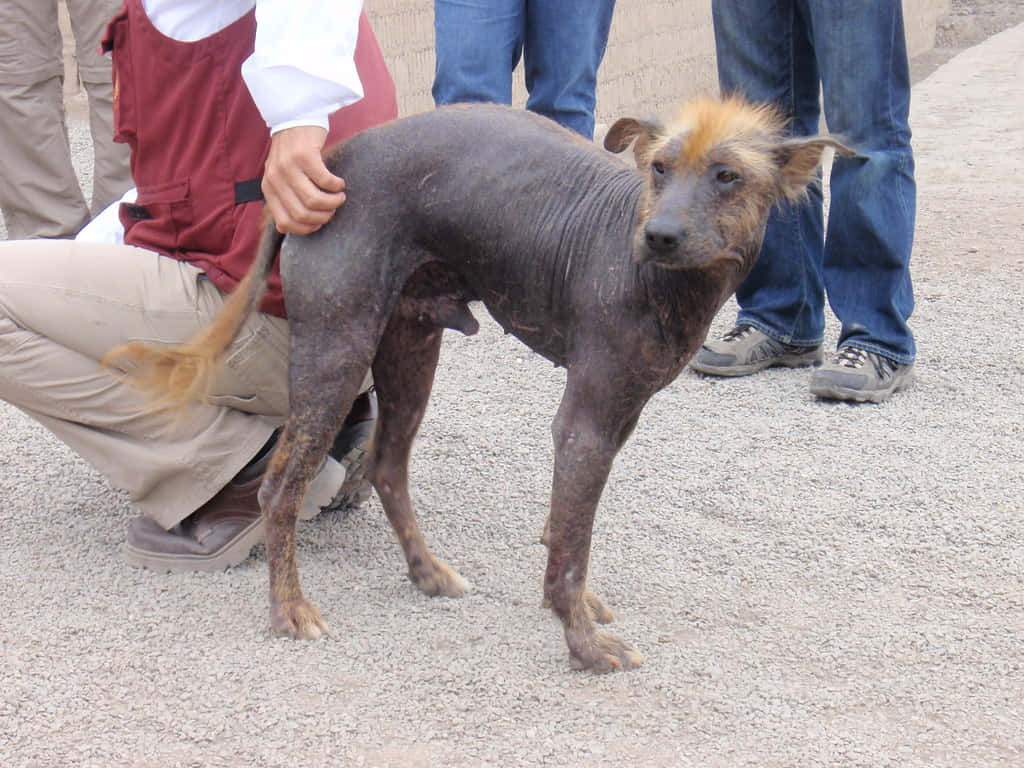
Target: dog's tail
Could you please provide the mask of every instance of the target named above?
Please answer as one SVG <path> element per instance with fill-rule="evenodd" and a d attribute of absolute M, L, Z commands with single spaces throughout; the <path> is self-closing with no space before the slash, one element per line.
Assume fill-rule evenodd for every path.
<path fill-rule="evenodd" d="M 248 273 L 229 296 L 212 323 L 181 345 L 165 347 L 139 343 L 126 343 L 113 348 L 104 356 L 103 364 L 123 375 L 161 406 L 179 410 L 192 403 L 204 401 L 211 391 L 217 371 L 226 351 L 262 298 L 271 266 L 284 238 L 268 217 L 264 226 L 257 253 Z"/>

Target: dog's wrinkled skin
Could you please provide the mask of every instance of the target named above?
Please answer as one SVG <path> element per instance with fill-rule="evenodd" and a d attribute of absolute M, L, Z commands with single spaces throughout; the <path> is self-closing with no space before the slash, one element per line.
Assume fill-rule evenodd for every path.
<path fill-rule="evenodd" d="M 685 106 L 669 128 L 630 119 L 617 121 L 606 138 L 606 148 L 619 153 L 634 142 L 638 171 L 541 117 L 497 106 L 450 107 L 394 122 L 359 135 L 340 147 L 328 162 L 332 171 L 346 180 L 348 200 L 317 234 L 284 239 L 281 258 L 291 336 L 291 412 L 260 492 L 267 523 L 272 629 L 281 634 L 314 639 L 327 629 L 319 614 L 301 593 L 295 558 L 295 521 L 305 491 L 371 365 L 381 408 L 369 472 L 404 551 L 411 579 L 427 594 L 457 596 L 468 588 L 462 578 L 428 550 L 409 496 L 408 467 L 411 446 L 426 408 L 445 326 L 473 334 L 478 327 L 466 304 L 480 299 L 501 327 L 568 372 L 565 391 L 553 425 L 555 457 L 550 513 L 543 538 L 549 552 L 544 581 L 544 599 L 563 623 L 572 666 L 600 671 L 638 666 L 643 656 L 593 624 L 611 620 L 613 614 L 585 587 L 593 519 L 613 459 L 632 431 L 647 400 L 674 379 L 701 344 L 714 315 L 754 264 L 772 204 L 803 195 L 827 146 L 852 154 L 832 138 L 785 139 L 774 113 L 732 100 L 706 100 Z M 268 233 L 252 272 L 225 309 L 218 329 L 160 361 L 161 351 L 121 348 L 111 358 L 132 360 L 137 373 L 172 399 L 202 390 L 203 367 L 215 360 L 256 301 L 279 237 Z M 199 377 L 188 388 L 153 373 L 162 367 L 194 366 Z"/>

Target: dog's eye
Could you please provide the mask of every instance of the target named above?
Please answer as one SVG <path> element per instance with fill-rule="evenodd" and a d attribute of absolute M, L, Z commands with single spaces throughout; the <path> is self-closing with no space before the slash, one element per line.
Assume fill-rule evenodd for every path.
<path fill-rule="evenodd" d="M 729 169 L 720 169 L 716 176 L 716 180 L 723 185 L 730 185 L 740 180 L 740 175 Z"/>
<path fill-rule="evenodd" d="M 659 161 L 652 162 L 652 169 L 656 175 L 661 176 L 665 174 L 665 166 L 663 162 Z"/>

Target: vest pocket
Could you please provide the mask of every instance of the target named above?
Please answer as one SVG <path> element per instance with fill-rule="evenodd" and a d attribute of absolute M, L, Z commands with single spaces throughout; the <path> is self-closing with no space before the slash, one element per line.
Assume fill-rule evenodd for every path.
<path fill-rule="evenodd" d="M 135 204 L 122 203 L 119 210 L 119 217 L 125 231 L 125 242 L 144 247 L 166 254 L 175 254 L 179 249 L 179 221 L 183 218 L 189 218 L 191 206 L 188 197 L 188 180 L 164 184 L 138 187 Z"/>
<path fill-rule="evenodd" d="M 197 207 L 191 193 L 189 179 L 166 183 L 139 187 L 135 204 L 121 203 L 119 218 L 125 229 L 125 242 L 174 256 L 192 253 L 218 255 L 226 251 L 231 243 L 233 232 L 233 219 L 230 211 L 204 210 L 202 205 Z"/>

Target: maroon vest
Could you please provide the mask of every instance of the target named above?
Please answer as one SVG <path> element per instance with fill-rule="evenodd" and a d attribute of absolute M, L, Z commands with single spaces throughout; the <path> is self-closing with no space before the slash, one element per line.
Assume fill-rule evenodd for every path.
<path fill-rule="evenodd" d="M 131 170 L 139 193 L 136 204 L 122 204 L 120 214 L 127 242 L 198 266 L 222 291 L 230 292 L 244 276 L 254 256 L 260 234 L 262 209 L 259 185 L 270 143 L 269 131 L 241 77 L 241 63 L 253 52 L 256 26 L 254 9 L 213 35 L 195 42 L 179 42 L 164 35 L 151 24 L 139 0 L 125 0 L 124 10 L 109 24 L 103 48 L 113 51 L 115 140 L 130 144 Z M 360 17 L 355 62 L 365 93 L 364 99 L 331 115 L 328 146 L 397 116 L 395 87 L 365 12 Z M 276 264 L 260 309 L 281 316 L 285 315 L 279 270 Z"/>

